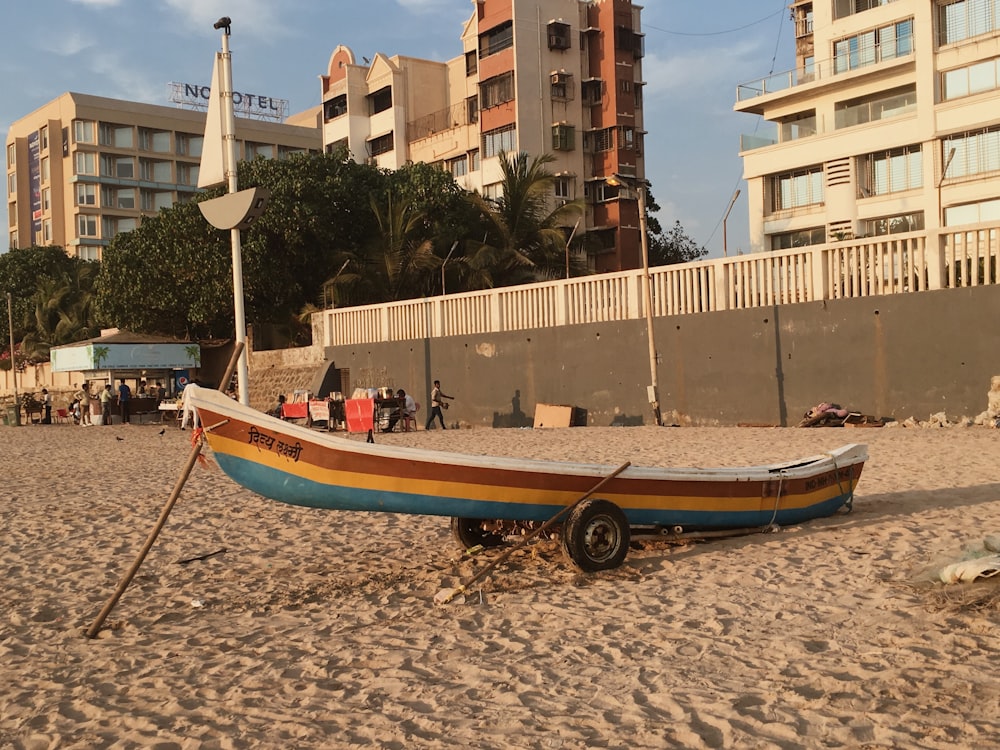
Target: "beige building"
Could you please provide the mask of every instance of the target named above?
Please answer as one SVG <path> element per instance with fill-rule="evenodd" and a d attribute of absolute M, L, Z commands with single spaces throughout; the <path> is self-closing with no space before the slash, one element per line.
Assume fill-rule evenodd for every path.
<path fill-rule="evenodd" d="M 617 271 L 641 266 L 636 193 L 609 186 L 605 180 L 616 172 L 644 179 L 642 96 L 643 36 L 640 29 L 640 7 L 625 0 L 477 0 L 460 38 L 462 54 L 445 62 L 376 54 L 372 60 L 358 61 L 351 49 L 339 45 L 332 54 L 327 73 L 321 77 L 323 142 L 328 150 L 345 145 L 355 159 L 394 169 L 410 161 L 440 164 L 464 187 L 497 198 L 501 176 L 498 155 L 501 151 L 554 154 L 556 161 L 547 168 L 557 175 L 551 201 L 586 200 L 586 215 L 577 232 L 591 232 L 589 262 L 595 271 Z"/>
<path fill-rule="evenodd" d="M 1000 3 L 995 0 L 800 0 L 791 5 L 796 35 L 796 69 L 739 85 L 735 110 L 763 117 L 765 127 L 743 139 L 741 150 L 749 192 L 750 235 L 754 250 L 765 251 L 906 232 L 936 234 L 942 229 L 1000 221 Z"/>
<path fill-rule="evenodd" d="M 189 200 L 197 191 L 198 173 L 205 127 L 205 112 L 130 102 L 68 92 L 12 124 L 6 142 L 9 246 L 18 247 L 57 245 L 82 259 L 101 260 L 102 250 L 117 233 L 136 228 L 144 216 L 153 216 L 161 209 Z M 291 153 L 321 150 L 320 128 L 238 118 L 237 127 L 238 159 L 281 158 Z"/>

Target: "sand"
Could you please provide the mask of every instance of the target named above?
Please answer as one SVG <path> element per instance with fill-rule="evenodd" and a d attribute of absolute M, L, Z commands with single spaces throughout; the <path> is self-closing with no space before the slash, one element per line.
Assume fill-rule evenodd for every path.
<path fill-rule="evenodd" d="M 435 593 L 457 585 L 490 559 L 462 560 L 444 518 L 313 511 L 264 500 L 234 485 L 214 467 L 196 468 L 148 559 L 95 640 L 83 636 L 140 550 L 190 453 L 190 433 L 158 426 L 90 427 L 57 425 L 0 429 L 2 598 L 0 653 L 0 748 L 337 748 L 809 748 L 826 747 L 985 748 L 1000 745 L 1000 609 L 951 605 L 933 573 L 1000 530 L 1000 431 L 979 427 L 943 429 L 583 428 L 560 430 L 468 430 L 379 436 L 379 441 L 465 451 L 649 465 L 737 465 L 803 457 L 849 442 L 867 442 L 870 453 L 852 513 L 754 536 L 683 545 L 658 542 L 633 551 L 619 570 L 584 576 L 566 562 L 554 540 L 533 543 L 452 604 L 434 605 Z"/>

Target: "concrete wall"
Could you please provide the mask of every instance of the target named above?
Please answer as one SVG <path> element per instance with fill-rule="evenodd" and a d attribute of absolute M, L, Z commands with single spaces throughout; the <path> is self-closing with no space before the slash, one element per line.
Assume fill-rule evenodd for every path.
<path fill-rule="evenodd" d="M 991 377 L 1000 372 L 1000 286 L 957 289 L 657 318 L 654 324 L 659 363 L 660 400 L 666 421 L 695 425 L 796 424 L 811 406 L 826 400 L 874 416 L 923 419 L 942 410 L 951 417 L 974 416 L 986 410 Z M 645 394 L 651 375 L 643 320 L 496 334 L 326 348 L 328 366 L 349 369 L 351 387 L 402 387 L 426 405 L 432 380 L 441 379 L 445 393 L 458 397 L 446 416 L 451 423 L 478 426 L 517 426 L 531 424 L 535 403 L 570 404 L 586 410 L 589 425 L 649 424 L 653 418 Z"/>

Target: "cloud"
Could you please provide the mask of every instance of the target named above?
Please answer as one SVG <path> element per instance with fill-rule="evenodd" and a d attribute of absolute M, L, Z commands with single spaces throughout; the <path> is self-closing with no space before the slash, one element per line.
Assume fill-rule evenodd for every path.
<path fill-rule="evenodd" d="M 290 30 L 282 18 L 295 16 L 294 4 L 289 2 L 277 3 L 272 0 L 242 0 L 238 5 L 238 14 L 233 12 L 233 0 L 161 0 L 166 7 L 184 18 L 189 27 L 200 30 L 211 29 L 213 24 L 221 17 L 229 15 L 233 18 L 234 33 L 245 34 L 251 37 L 262 39 L 289 36 Z"/>
<path fill-rule="evenodd" d="M 127 63 L 117 52 L 103 51 L 89 56 L 89 69 L 107 83 L 107 91 L 106 95 L 130 101 L 163 104 L 166 87 L 162 80 L 152 80 L 147 73 L 133 64 Z"/>
<path fill-rule="evenodd" d="M 45 52 L 66 57 L 73 56 L 96 45 L 96 39 L 85 35 L 78 31 L 71 31 L 42 37 L 39 42 L 39 47 Z"/>
<path fill-rule="evenodd" d="M 123 0 L 71 0 L 71 2 L 89 7 L 100 8 L 105 8 L 120 6 Z"/>
<path fill-rule="evenodd" d="M 429 12 L 450 7 L 454 4 L 449 0 L 397 0 L 398 4 L 405 9 L 418 13 Z"/>
<path fill-rule="evenodd" d="M 649 53 L 643 58 L 643 77 L 647 82 L 645 94 L 649 97 L 658 97 L 688 93 L 695 99 L 723 89 L 734 98 L 736 85 L 741 81 L 752 78 L 761 58 L 761 47 L 755 40 L 751 39 L 725 48 L 703 48 L 691 50 L 672 55 Z M 767 71 L 761 69 L 761 76 Z"/>

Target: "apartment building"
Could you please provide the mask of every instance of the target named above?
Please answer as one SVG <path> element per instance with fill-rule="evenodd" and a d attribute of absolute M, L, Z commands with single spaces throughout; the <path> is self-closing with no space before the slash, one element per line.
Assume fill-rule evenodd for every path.
<path fill-rule="evenodd" d="M 640 7 L 626 0 L 477 0 L 460 37 L 461 54 L 445 62 L 379 54 L 359 62 L 351 49 L 340 45 L 332 52 L 327 73 L 321 76 L 323 144 L 329 150 L 345 145 L 355 159 L 394 169 L 408 162 L 434 163 L 449 171 L 463 187 L 496 198 L 501 178 L 498 155 L 502 152 L 554 155 L 549 170 L 556 175 L 551 201 L 586 200 L 586 213 L 576 232 L 589 234 L 588 255 L 592 270 L 603 272 L 637 268 L 642 264 L 636 192 L 608 185 L 607 178 L 617 173 L 644 179 L 642 81 L 644 42 L 640 24 Z"/>
<path fill-rule="evenodd" d="M 744 136 L 741 148 L 749 194 L 751 242 L 755 251 L 771 251 L 849 239 L 910 232 L 935 233 L 1000 221 L 1000 2 L 996 0 L 799 0 L 790 6 L 795 28 L 796 69 L 739 85 L 735 111 L 758 115 L 763 121 L 753 136 Z"/>
<path fill-rule="evenodd" d="M 116 234 L 136 228 L 144 216 L 154 216 L 159 210 L 190 199 L 196 194 L 206 112 L 125 101 L 67 92 L 11 125 L 6 142 L 9 247 L 59 245 L 72 255 L 88 260 L 101 260 L 102 250 Z M 320 128 L 237 118 L 237 158 L 281 158 L 295 152 L 321 151 Z"/>

